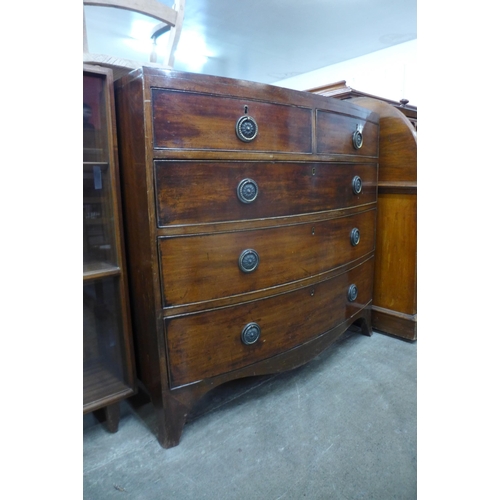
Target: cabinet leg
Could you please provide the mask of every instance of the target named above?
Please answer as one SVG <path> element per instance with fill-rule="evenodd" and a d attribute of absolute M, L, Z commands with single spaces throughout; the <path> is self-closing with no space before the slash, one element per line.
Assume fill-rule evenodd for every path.
<path fill-rule="evenodd" d="M 368 336 L 372 336 L 373 333 L 371 321 L 371 312 L 369 309 L 365 309 L 362 313 L 361 317 L 352 323 L 361 329 L 361 334 Z"/>
<path fill-rule="evenodd" d="M 157 438 L 160 444 L 163 448 L 170 448 L 178 445 L 189 413 L 195 404 L 206 392 L 212 388 L 212 383 L 201 383 L 175 390 L 175 395 L 171 392 L 166 392 L 162 394 L 152 394 L 151 399 L 156 412 L 158 428 Z"/>
<path fill-rule="evenodd" d="M 158 432 L 158 440 L 163 448 L 169 448 L 177 446 L 179 443 L 189 410 L 185 406 L 174 399 L 169 399 L 167 408 L 160 408 L 157 410 Z"/>
<path fill-rule="evenodd" d="M 106 425 L 109 432 L 113 433 L 117 432 L 119 424 L 120 416 L 120 403 L 116 403 L 105 407 Z"/>
<path fill-rule="evenodd" d="M 373 332 L 371 325 L 371 322 L 365 319 L 364 318 L 361 322 L 360 320 L 361 332 L 362 334 L 368 336 L 372 336 Z"/>

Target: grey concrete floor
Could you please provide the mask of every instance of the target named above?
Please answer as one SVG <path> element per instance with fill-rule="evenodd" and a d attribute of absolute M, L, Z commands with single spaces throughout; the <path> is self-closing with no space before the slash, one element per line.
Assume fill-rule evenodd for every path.
<path fill-rule="evenodd" d="M 83 447 L 83 473 L 84 499 L 174 499 L 245 500 L 346 499 L 417 499 L 416 419 L 417 415 L 417 344 L 375 332 L 371 338 L 348 331 L 341 339 L 309 363 L 287 373 L 235 381 L 215 389 L 204 397 L 190 415 L 178 446 L 165 450 L 157 442 L 152 405 L 137 398 L 120 403 L 122 414 L 118 432 L 112 435 L 94 413 L 84 416 Z"/>

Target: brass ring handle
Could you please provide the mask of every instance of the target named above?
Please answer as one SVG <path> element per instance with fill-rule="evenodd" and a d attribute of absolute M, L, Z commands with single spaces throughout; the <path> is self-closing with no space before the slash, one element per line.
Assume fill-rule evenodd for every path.
<path fill-rule="evenodd" d="M 237 120 L 236 125 L 236 134 L 239 139 L 244 142 L 250 142 L 255 139 L 258 133 L 258 127 L 257 123 L 254 118 L 248 115 L 243 115 Z"/>
<path fill-rule="evenodd" d="M 356 285 L 355 284 L 351 284 L 349 287 L 347 296 L 348 296 L 349 303 L 355 301 L 358 295 L 358 290 Z"/>
<path fill-rule="evenodd" d="M 240 181 L 237 187 L 237 196 L 240 201 L 247 204 L 254 202 L 258 195 L 258 186 L 256 182 L 251 179 L 247 178 Z"/>
<path fill-rule="evenodd" d="M 241 332 L 241 341 L 246 345 L 251 345 L 257 342 L 260 337 L 261 330 L 258 324 L 254 322 L 250 322 L 244 327 Z"/>
<path fill-rule="evenodd" d="M 362 135 L 363 126 L 359 124 L 358 124 L 354 133 L 353 134 L 352 138 L 353 146 L 357 150 L 361 148 L 363 144 L 363 133 Z"/>
<path fill-rule="evenodd" d="M 350 239 L 351 243 L 352 246 L 356 246 L 359 244 L 360 240 L 360 232 L 358 228 L 353 228 L 351 231 Z"/>
<path fill-rule="evenodd" d="M 255 250 L 251 249 L 246 249 L 240 254 L 238 262 L 239 267 L 242 272 L 249 273 L 253 271 L 258 267 L 259 263 L 259 255 Z"/>
<path fill-rule="evenodd" d="M 361 193 L 362 189 L 362 181 L 360 177 L 356 175 L 353 179 L 352 182 L 352 189 L 354 194 L 358 195 Z"/>

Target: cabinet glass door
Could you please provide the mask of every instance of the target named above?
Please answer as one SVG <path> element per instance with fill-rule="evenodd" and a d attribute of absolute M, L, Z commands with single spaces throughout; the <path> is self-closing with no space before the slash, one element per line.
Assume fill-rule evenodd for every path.
<path fill-rule="evenodd" d="M 112 92 L 112 72 L 102 69 L 88 69 L 84 67 L 83 78 L 83 317 L 83 413 L 103 408 L 116 414 L 116 406 L 119 401 L 135 392 L 135 382 L 132 353 L 130 323 L 121 231 L 121 222 L 117 164 L 116 160 L 114 120 L 114 106 Z"/>

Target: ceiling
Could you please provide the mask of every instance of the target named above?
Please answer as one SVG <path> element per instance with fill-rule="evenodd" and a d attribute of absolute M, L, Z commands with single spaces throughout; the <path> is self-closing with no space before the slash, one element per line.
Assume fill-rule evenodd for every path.
<path fill-rule="evenodd" d="M 186 0 L 185 17 L 174 65 L 174 69 L 267 83 L 272 83 L 373 52 L 417 38 L 417 0 L 251 0 Z M 147 62 L 151 46 L 150 31 L 158 22 L 136 13 L 111 8 L 85 7 L 85 13 L 90 52 L 101 53 Z M 165 4 L 172 5 L 172 0 L 158 0 Z"/>

